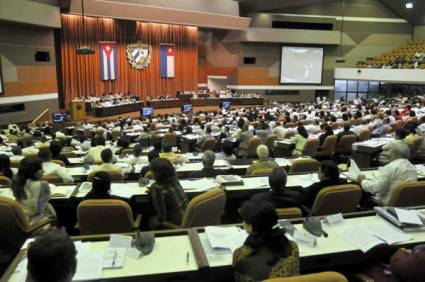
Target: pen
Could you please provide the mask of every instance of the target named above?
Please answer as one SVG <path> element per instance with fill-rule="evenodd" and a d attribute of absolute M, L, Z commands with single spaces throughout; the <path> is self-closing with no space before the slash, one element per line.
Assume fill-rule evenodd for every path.
<path fill-rule="evenodd" d="M 187 252 L 186 255 L 186 265 L 189 265 L 189 252 Z"/>
<path fill-rule="evenodd" d="M 114 254 L 112 260 L 112 267 L 114 267 L 116 262 L 117 256 L 117 251 L 114 251 Z"/>

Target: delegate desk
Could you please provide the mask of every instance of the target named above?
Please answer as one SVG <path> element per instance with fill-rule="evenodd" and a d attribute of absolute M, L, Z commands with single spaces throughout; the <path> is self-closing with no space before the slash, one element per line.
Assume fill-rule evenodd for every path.
<path fill-rule="evenodd" d="M 382 150 L 382 146 L 389 142 L 393 141 L 395 139 L 386 137 L 384 138 L 375 138 L 365 141 L 361 142 L 357 142 L 352 145 L 352 159 L 355 160 L 359 168 L 365 168 L 372 167 L 372 161 Z"/>
<path fill-rule="evenodd" d="M 95 113 L 96 117 L 103 117 L 116 115 L 125 113 L 136 112 L 140 111 L 140 107 L 141 109 L 144 105 L 144 101 L 137 101 L 137 102 L 125 104 L 117 105 L 106 107 L 99 107 L 95 108 Z"/>

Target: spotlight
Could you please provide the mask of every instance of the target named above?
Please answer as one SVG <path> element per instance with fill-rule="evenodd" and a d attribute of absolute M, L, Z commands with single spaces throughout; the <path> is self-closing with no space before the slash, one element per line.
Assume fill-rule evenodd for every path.
<path fill-rule="evenodd" d="M 408 1 L 405 3 L 405 7 L 408 9 L 411 9 L 415 6 L 414 5 L 412 1 Z"/>

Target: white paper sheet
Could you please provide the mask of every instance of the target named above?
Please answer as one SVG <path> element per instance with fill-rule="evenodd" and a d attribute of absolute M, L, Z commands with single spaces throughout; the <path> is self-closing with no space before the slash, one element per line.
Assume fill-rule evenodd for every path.
<path fill-rule="evenodd" d="M 357 181 L 357 179 L 361 172 L 358 166 L 354 160 L 350 159 L 350 166 L 348 170 L 347 175 L 348 179 L 353 181 Z"/>
<path fill-rule="evenodd" d="M 180 183 L 184 190 L 190 190 L 205 191 L 218 187 L 219 185 L 214 179 L 206 178 L 201 178 L 203 179 L 193 180 L 180 180 Z"/>
<path fill-rule="evenodd" d="M 213 249 L 230 249 L 232 252 L 241 246 L 242 246 L 247 237 L 247 233 L 243 230 L 239 228 L 234 226 L 230 227 L 223 227 L 209 226 L 205 228 L 205 234 L 209 241 L 210 245 Z"/>
<path fill-rule="evenodd" d="M 423 223 L 418 214 L 417 211 L 403 209 L 395 208 L 395 211 L 397 215 L 397 217 L 400 223 L 420 225 L 423 225 Z"/>
<path fill-rule="evenodd" d="M 75 274 L 72 281 L 79 281 L 99 279 L 102 277 L 103 260 L 104 256 L 104 250 L 92 250 L 85 252 L 78 252 L 77 257 L 77 269 Z"/>

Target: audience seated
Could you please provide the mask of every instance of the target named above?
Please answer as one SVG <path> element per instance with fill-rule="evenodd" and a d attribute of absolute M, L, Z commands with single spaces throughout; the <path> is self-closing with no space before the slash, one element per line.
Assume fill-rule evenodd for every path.
<path fill-rule="evenodd" d="M 389 163 L 390 161 L 390 154 L 395 143 L 403 143 L 405 138 L 409 133 L 408 129 L 402 128 L 397 128 L 395 132 L 395 140 L 391 141 L 386 144 L 382 146 L 382 151 L 379 156 L 379 164 L 381 165 L 385 165 Z"/>
<path fill-rule="evenodd" d="M 201 171 L 195 171 L 191 172 L 189 178 L 193 178 L 214 177 L 220 174 L 223 174 L 223 171 L 219 171 L 214 169 L 215 155 L 214 151 L 207 150 L 203 152 L 202 161 L 202 163 L 203 167 Z"/>
<path fill-rule="evenodd" d="M 59 141 L 53 140 L 52 142 L 51 140 L 49 147 L 52 155 L 52 159 L 55 160 L 59 160 L 63 162 L 64 162 L 65 166 L 67 166 L 71 165 L 71 164 L 67 157 L 62 154 L 62 149 L 63 147 L 61 142 Z"/>
<path fill-rule="evenodd" d="M 333 129 L 327 124 L 322 124 L 321 129 L 325 132 L 319 136 L 320 145 L 322 146 L 326 138 L 327 137 L 333 135 L 334 135 Z"/>
<path fill-rule="evenodd" d="M 258 160 L 253 162 L 247 169 L 246 175 L 251 175 L 254 171 L 262 169 L 269 169 L 271 170 L 279 166 L 274 160 L 270 160 L 269 157 L 269 151 L 266 145 L 259 145 L 257 148 L 256 153 L 257 151 Z"/>
<path fill-rule="evenodd" d="M 343 131 L 339 132 L 337 135 L 337 144 L 338 144 L 342 137 L 348 135 L 357 135 L 352 131 L 351 130 L 351 126 L 347 124 L 345 126 L 344 124 Z"/>
<path fill-rule="evenodd" d="M 39 152 L 38 151 L 38 156 L 43 162 L 43 175 L 47 176 L 49 175 L 53 175 L 57 176 L 61 179 L 63 183 L 69 183 L 74 181 L 73 177 L 66 171 L 65 167 L 51 161 L 51 152 L 49 148 L 41 148 Z"/>
<path fill-rule="evenodd" d="M 14 174 L 11 168 L 11 162 L 9 156 L 8 156 L 4 154 L 0 154 L 0 176 L 4 176 L 7 177 L 12 180 L 14 175 Z"/>
<path fill-rule="evenodd" d="M 90 191 L 85 197 L 84 199 L 109 199 L 114 198 L 110 196 L 111 184 L 111 180 L 110 176 L 107 172 L 103 171 L 99 171 L 94 174 L 92 183 L 92 187 Z"/>
<path fill-rule="evenodd" d="M 171 146 L 167 144 L 163 144 L 163 152 L 159 153 L 160 158 L 164 158 L 169 160 L 172 164 L 183 163 L 185 160 L 186 159 L 182 156 L 173 152 L 172 153 L 172 148 Z"/>
<path fill-rule="evenodd" d="M 297 133 L 295 136 L 291 137 L 289 141 L 292 143 L 295 143 L 295 147 L 294 152 L 293 151 L 294 156 L 301 156 L 306 142 L 308 138 L 308 134 L 304 126 L 300 125 L 297 129 Z"/>
<path fill-rule="evenodd" d="M 107 148 L 102 150 L 101 155 L 101 159 L 103 162 L 102 164 L 95 167 L 92 171 L 92 173 L 100 171 L 111 172 L 115 172 L 124 175 L 122 168 L 118 166 L 113 164 L 113 154 L 111 150 L 112 149 Z"/>
<path fill-rule="evenodd" d="M 84 158 L 84 162 L 87 163 L 101 163 L 102 161 L 101 156 L 101 152 L 106 148 L 105 145 L 105 138 L 101 136 L 96 136 L 92 141 L 91 147 L 88 151 Z"/>
<path fill-rule="evenodd" d="M 232 264 L 236 281 L 260 281 L 271 278 L 292 276 L 300 274 L 300 266 L 298 246 L 294 241 L 290 241 L 285 235 L 284 231 L 277 226 L 277 214 L 273 206 L 269 202 L 249 200 L 242 205 L 239 212 L 243 221 L 243 227 L 248 234 L 248 236 L 242 247 L 238 248 L 233 254 L 233 262 Z"/>
<path fill-rule="evenodd" d="M 224 160 L 229 161 L 236 160 L 236 157 L 234 153 L 233 152 L 234 147 L 232 142 L 225 140 L 222 144 L 221 148 L 222 150 L 223 151 L 217 154 L 216 155 L 216 159 L 219 160 Z"/>

